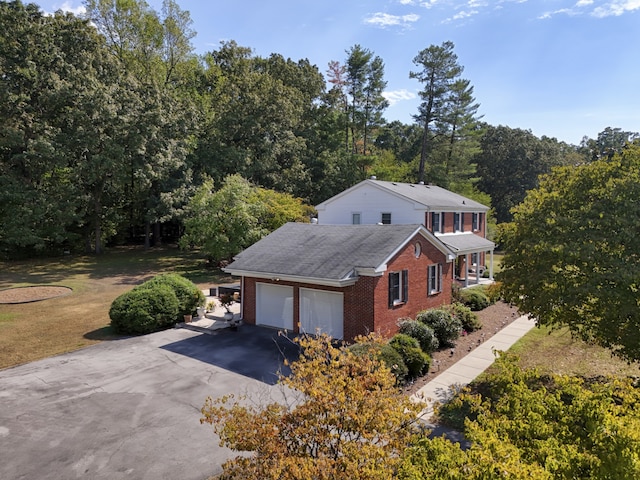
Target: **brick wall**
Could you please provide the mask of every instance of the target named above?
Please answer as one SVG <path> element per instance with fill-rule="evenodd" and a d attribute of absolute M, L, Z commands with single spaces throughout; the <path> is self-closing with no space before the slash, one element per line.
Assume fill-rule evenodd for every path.
<path fill-rule="evenodd" d="M 421 235 L 416 235 L 388 264 L 387 271 L 379 278 L 374 295 L 375 323 L 375 331 L 386 337 L 392 336 L 397 330 L 398 319 L 406 317 L 415 318 L 416 314 L 422 310 L 432 308 L 451 303 L 452 271 L 452 263 L 446 263 L 446 257 Z M 408 301 L 403 304 L 390 308 L 388 298 L 389 279 L 388 272 L 408 270 Z M 434 295 L 427 295 L 427 266 L 438 263 L 443 263 L 442 291 Z M 421 253 L 419 257 L 415 257 L 414 250 L 416 241 L 421 243 Z"/>
<path fill-rule="evenodd" d="M 344 294 L 344 339 L 350 341 L 359 335 L 365 335 L 374 331 L 388 338 L 397 332 L 397 323 L 400 318 L 407 317 L 414 318 L 419 311 L 440 306 L 451 302 L 451 290 L 453 274 L 452 264 L 446 262 L 445 256 L 423 237 L 418 234 L 389 262 L 387 271 L 378 277 L 360 277 L 354 285 L 342 288 L 315 285 L 297 282 L 277 281 L 247 277 L 243 278 L 243 320 L 249 324 L 256 324 L 256 282 L 292 286 L 294 294 L 294 332 L 299 332 L 299 291 L 300 287 L 339 292 Z M 389 308 L 388 299 L 388 272 L 399 271 L 408 269 L 408 301 L 404 304 Z M 442 292 L 434 295 L 427 295 L 427 266 L 439 263 L 443 264 L 443 279 Z M 416 241 L 421 244 L 421 253 L 417 258 L 414 253 Z"/>

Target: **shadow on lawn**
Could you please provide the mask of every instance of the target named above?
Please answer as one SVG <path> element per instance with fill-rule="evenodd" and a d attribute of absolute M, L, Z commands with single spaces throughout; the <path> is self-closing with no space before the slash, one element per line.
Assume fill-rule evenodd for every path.
<path fill-rule="evenodd" d="M 272 329 L 247 325 L 242 325 L 235 331 L 229 331 L 216 335 L 203 334 L 162 346 L 163 349 L 201 361 L 260 381 L 269 385 L 274 385 L 278 379 L 278 371 L 287 376 L 291 370 L 283 364 L 286 358 L 290 363 L 299 357 L 299 347 L 292 342 L 291 338 Z"/>

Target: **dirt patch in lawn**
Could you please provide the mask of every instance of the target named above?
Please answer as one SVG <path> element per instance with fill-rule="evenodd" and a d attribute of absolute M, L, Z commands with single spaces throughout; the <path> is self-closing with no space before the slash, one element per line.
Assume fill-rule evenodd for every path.
<path fill-rule="evenodd" d="M 27 286 L 25 287 L 19 287 L 0 290 L 0 304 L 15 304 L 35 302 L 63 296 L 71 294 L 73 291 L 71 288 L 62 286 Z"/>

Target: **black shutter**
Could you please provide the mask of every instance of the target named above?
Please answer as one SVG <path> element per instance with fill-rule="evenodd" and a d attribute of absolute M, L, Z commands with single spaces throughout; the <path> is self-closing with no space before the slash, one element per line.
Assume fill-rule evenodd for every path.
<path fill-rule="evenodd" d="M 464 222 L 465 214 L 463 211 L 460 215 L 460 231 L 463 232 L 464 232 Z"/>
<path fill-rule="evenodd" d="M 408 270 L 403 270 L 402 273 L 402 285 L 403 289 L 402 296 L 403 294 L 402 299 L 405 303 L 408 302 Z"/>

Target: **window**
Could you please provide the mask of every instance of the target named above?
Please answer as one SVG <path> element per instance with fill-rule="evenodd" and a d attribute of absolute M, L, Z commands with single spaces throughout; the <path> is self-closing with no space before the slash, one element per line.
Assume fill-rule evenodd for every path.
<path fill-rule="evenodd" d="M 441 233 L 444 229 L 444 214 L 439 212 L 432 212 L 431 217 L 431 229 L 432 233 Z"/>
<path fill-rule="evenodd" d="M 414 254 L 416 258 L 419 258 L 421 253 L 421 246 L 420 242 L 416 242 L 414 246 Z"/>
<path fill-rule="evenodd" d="M 391 308 L 397 305 L 405 303 L 408 301 L 408 269 L 396 272 L 389 272 L 389 307 Z"/>
<path fill-rule="evenodd" d="M 463 221 L 463 214 L 459 213 L 460 212 L 455 212 L 454 215 L 454 230 L 455 232 L 459 232 L 463 231 L 462 225 Z"/>
<path fill-rule="evenodd" d="M 352 224 L 357 225 L 361 224 L 361 214 L 359 213 L 352 213 Z"/>
<path fill-rule="evenodd" d="M 471 254 L 471 264 L 477 266 L 479 263 L 479 255 L 477 252 Z"/>
<path fill-rule="evenodd" d="M 384 224 L 391 224 L 391 213 L 382 213 L 381 216 L 381 223 Z"/>
<path fill-rule="evenodd" d="M 427 271 L 427 295 L 433 295 L 442 292 L 442 264 L 434 264 L 428 266 Z"/>
<path fill-rule="evenodd" d="M 473 213 L 472 216 L 472 230 L 474 231 L 478 231 L 480 230 L 479 225 L 480 227 L 480 214 L 478 213 Z"/>

